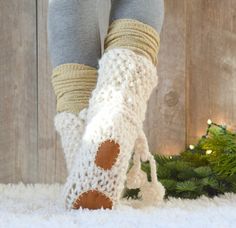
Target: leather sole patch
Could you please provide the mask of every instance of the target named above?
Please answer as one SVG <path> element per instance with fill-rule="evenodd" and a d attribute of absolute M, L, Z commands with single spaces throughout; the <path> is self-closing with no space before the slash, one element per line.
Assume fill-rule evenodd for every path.
<path fill-rule="evenodd" d="M 80 207 L 85 208 L 87 208 L 93 210 L 104 208 L 105 209 L 112 209 L 112 201 L 104 194 L 103 193 L 96 190 L 90 190 L 88 191 L 83 193 L 77 198 L 73 204 L 72 209 L 79 209 Z"/>
<path fill-rule="evenodd" d="M 107 140 L 103 142 L 98 149 L 95 160 L 95 164 L 99 167 L 104 168 L 102 169 L 107 170 L 111 169 L 114 164 L 115 163 L 119 153 L 120 153 L 120 145 L 113 140 Z"/>

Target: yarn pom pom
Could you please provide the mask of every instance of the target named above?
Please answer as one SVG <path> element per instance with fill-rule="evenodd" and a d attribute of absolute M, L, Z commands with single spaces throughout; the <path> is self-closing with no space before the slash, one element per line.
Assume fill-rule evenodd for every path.
<path fill-rule="evenodd" d="M 159 182 L 146 182 L 145 185 L 141 186 L 140 191 L 141 189 L 141 193 L 143 204 L 145 205 L 149 205 L 149 206 L 153 205 L 153 206 L 157 205 L 162 202 L 165 194 L 165 189 L 161 183 Z"/>
<path fill-rule="evenodd" d="M 147 178 L 146 173 L 141 170 L 136 166 L 134 166 L 136 165 L 132 166 L 127 175 L 127 180 L 126 184 L 127 188 L 132 189 L 140 188 L 145 182 Z"/>

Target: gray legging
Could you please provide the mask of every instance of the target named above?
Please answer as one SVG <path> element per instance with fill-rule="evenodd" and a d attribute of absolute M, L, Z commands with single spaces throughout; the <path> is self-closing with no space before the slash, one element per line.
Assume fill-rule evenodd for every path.
<path fill-rule="evenodd" d="M 85 64 L 90 66 L 97 67 L 98 60 L 101 56 L 101 47 L 99 29 L 99 25 L 98 10 L 100 10 L 99 6 L 103 6 L 97 2 L 100 0 L 49 0 L 48 21 L 48 38 L 50 55 L 53 67 L 67 63 L 76 63 Z M 111 7 L 109 25 L 113 20 L 125 18 L 135 19 L 150 25 L 160 33 L 163 21 L 164 13 L 164 4 L 163 0 L 111 0 Z"/>

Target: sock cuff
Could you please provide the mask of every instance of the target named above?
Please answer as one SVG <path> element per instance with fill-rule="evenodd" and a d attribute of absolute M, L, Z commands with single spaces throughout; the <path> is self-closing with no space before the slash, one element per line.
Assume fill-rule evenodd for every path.
<path fill-rule="evenodd" d="M 145 56 L 152 61 L 155 66 L 157 63 L 157 55 L 159 50 L 160 44 L 160 38 L 158 32 L 151 26 L 137 20 L 131 19 L 118 19 L 113 21 L 111 25 L 109 26 L 108 33 L 105 39 L 104 46 L 105 52 L 110 49 L 115 48 L 126 48 L 132 50 L 137 53 Z"/>
<path fill-rule="evenodd" d="M 97 69 L 83 64 L 62 64 L 54 69 L 51 77 L 52 81 L 52 85 L 56 96 L 57 104 L 57 112 L 62 112 L 64 111 L 74 113 L 79 113 L 80 111 L 88 106 L 89 99 L 92 91 L 95 87 L 97 78 Z"/>

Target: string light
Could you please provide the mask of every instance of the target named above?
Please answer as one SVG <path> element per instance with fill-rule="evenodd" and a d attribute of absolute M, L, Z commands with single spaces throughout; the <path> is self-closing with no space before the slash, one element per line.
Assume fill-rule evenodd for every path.
<path fill-rule="evenodd" d="M 205 134 L 203 136 L 202 134 L 202 139 L 207 138 L 208 138 L 208 133 L 209 135 L 210 129 L 213 125 L 214 126 L 221 128 L 223 131 L 227 131 L 227 126 L 224 124 L 221 125 L 214 122 L 210 119 L 208 119 L 207 122 L 208 126 Z M 193 151 L 193 153 L 195 153 L 195 149 L 197 149 L 199 147 L 200 141 L 195 145 L 190 144 L 189 146 L 189 149 Z M 211 154 L 212 152 L 212 150 L 207 150 L 204 152 L 203 150 L 202 153 Z"/>
<path fill-rule="evenodd" d="M 211 154 L 212 152 L 212 150 L 206 150 L 206 154 Z"/>
<path fill-rule="evenodd" d="M 212 120 L 210 119 L 208 119 L 207 122 L 208 125 L 211 125 L 212 124 Z"/>
<path fill-rule="evenodd" d="M 192 145 L 189 145 L 190 150 L 192 150 L 196 147 L 195 146 L 191 144 Z"/>

